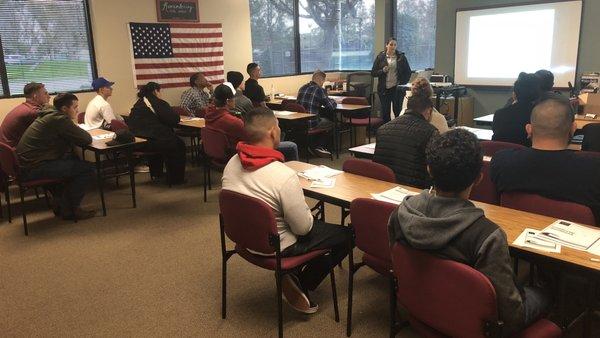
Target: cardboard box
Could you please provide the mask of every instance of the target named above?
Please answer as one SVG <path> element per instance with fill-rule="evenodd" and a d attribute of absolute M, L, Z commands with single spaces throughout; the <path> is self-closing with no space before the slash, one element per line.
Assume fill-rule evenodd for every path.
<path fill-rule="evenodd" d="M 583 114 L 600 114 L 600 93 L 584 93 L 579 95 L 580 105 L 583 105 Z"/>

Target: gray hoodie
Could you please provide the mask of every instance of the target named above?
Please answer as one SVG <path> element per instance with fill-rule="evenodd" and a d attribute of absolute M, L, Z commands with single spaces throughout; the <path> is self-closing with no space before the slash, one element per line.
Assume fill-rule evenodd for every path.
<path fill-rule="evenodd" d="M 488 277 L 496 291 L 499 319 L 505 322 L 504 335 L 513 333 L 523 327 L 525 319 L 523 300 L 515 281 L 505 233 L 494 223 L 485 218 L 483 211 L 475 206 L 468 200 L 435 196 L 426 190 L 418 195 L 407 197 L 404 201 L 390 217 L 388 226 L 390 241 L 393 243 L 397 241 L 414 248 L 423 250 L 434 251 L 435 255 L 456 261 L 471 266 Z"/>

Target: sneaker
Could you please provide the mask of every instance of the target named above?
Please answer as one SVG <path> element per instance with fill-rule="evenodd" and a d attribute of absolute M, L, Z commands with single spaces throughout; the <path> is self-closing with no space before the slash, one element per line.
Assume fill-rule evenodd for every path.
<path fill-rule="evenodd" d="M 282 281 L 282 287 L 283 297 L 288 304 L 295 310 L 302 313 L 307 314 L 312 314 L 318 311 L 318 305 L 311 302 L 306 295 L 299 286 L 299 282 L 295 275 L 288 274 L 283 276 Z"/>
<path fill-rule="evenodd" d="M 314 150 L 317 156 L 325 158 L 328 158 L 332 156 L 331 152 L 323 147 L 317 147 L 319 148 L 315 148 Z"/>
<path fill-rule="evenodd" d="M 62 217 L 65 220 L 74 220 L 75 218 L 78 220 L 88 219 L 94 217 L 96 212 L 95 210 L 85 210 L 80 208 L 76 208 L 74 213 L 71 213 L 63 212 Z"/>

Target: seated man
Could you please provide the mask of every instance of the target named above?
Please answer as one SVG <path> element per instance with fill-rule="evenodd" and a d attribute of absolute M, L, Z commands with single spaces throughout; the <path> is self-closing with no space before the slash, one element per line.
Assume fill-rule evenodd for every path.
<path fill-rule="evenodd" d="M 24 86 L 24 93 L 26 101 L 13 108 L 5 117 L 0 126 L 0 141 L 13 147 L 16 147 L 23 134 L 26 130 L 36 118 L 39 111 L 43 106 L 47 105 L 50 99 L 50 96 L 45 88 L 44 84 L 32 82 Z"/>
<path fill-rule="evenodd" d="M 532 148 L 519 150 L 505 150 L 497 152 L 493 157 L 490 166 L 490 175 L 492 180 L 496 185 L 498 192 L 519 191 L 534 193 L 553 199 L 569 201 L 589 206 L 592 210 L 598 224 L 600 219 L 600 158 L 593 155 L 587 155 L 566 149 L 571 137 L 577 128 L 569 105 L 562 101 L 550 99 L 540 103 L 534 108 L 531 118 L 531 124 L 526 125 L 526 129 L 532 140 Z"/>
<path fill-rule="evenodd" d="M 232 84 L 226 82 L 216 87 L 214 94 L 215 107 L 208 111 L 205 117 L 206 121 L 206 126 L 221 131 L 226 135 L 229 142 L 229 148 L 234 154 L 237 143 L 246 139 L 244 128 L 244 120 L 233 115 L 231 111 L 235 106 L 234 94 L 235 90 Z M 297 145 L 293 142 L 285 141 L 287 142 L 280 142 L 277 149 L 284 154 L 286 161 L 293 161 L 298 160 L 298 152 Z"/>
<path fill-rule="evenodd" d="M 259 105 L 266 106 L 266 96 L 263 87 L 256 81 L 262 76 L 261 68 L 258 64 L 254 63 L 247 64 L 247 73 L 249 74 L 250 78 L 245 82 L 245 86 L 243 94 L 250 99 L 255 106 Z"/>
<path fill-rule="evenodd" d="M 92 141 L 90 134 L 76 125 L 72 121 L 78 113 L 78 100 L 75 95 L 68 93 L 57 95 L 53 101 L 54 107 L 41 111 L 38 117 L 24 133 L 16 148 L 20 163 L 24 170 L 24 174 L 28 180 L 47 179 L 66 179 L 65 186 L 50 188 L 53 198 L 53 208 L 56 215 L 66 219 L 83 219 L 92 217 L 95 212 L 81 209 L 80 205 L 86 189 L 92 181 L 94 176 L 94 168 L 92 164 L 77 158 L 73 152 L 73 146 L 88 146 Z"/>
<path fill-rule="evenodd" d="M 297 103 L 301 105 L 306 109 L 308 113 L 315 114 L 314 118 L 310 120 L 310 129 L 330 129 L 334 126 L 332 121 L 322 116 L 322 110 L 331 112 L 335 109 L 337 105 L 335 101 L 328 97 L 327 93 L 323 87 L 326 77 L 324 72 L 318 70 L 313 73 L 311 81 L 300 88 L 297 97 Z M 331 157 L 331 152 L 326 148 L 328 141 L 331 137 L 331 133 L 321 133 L 311 141 L 311 150 L 319 156 L 326 157 Z"/>
<path fill-rule="evenodd" d="M 85 113 L 85 123 L 87 127 L 94 128 L 103 128 L 108 129 L 112 120 L 114 119 L 122 121 L 124 120 L 119 114 L 115 114 L 111 106 L 107 101 L 110 96 L 112 95 L 114 82 L 111 82 L 102 77 L 93 80 L 92 86 L 98 95 L 88 103 Z"/>
<path fill-rule="evenodd" d="M 189 80 L 190 84 L 190 88 L 183 92 L 181 98 L 181 105 L 190 115 L 197 116 L 203 116 L 210 103 L 213 92 L 213 88 L 211 84 L 202 73 L 199 72 L 192 75 Z"/>
<path fill-rule="evenodd" d="M 245 129 L 248 143 L 239 143 L 237 149 L 238 154 L 231 158 L 224 170 L 222 181 L 222 188 L 260 199 L 272 207 L 277 223 L 282 256 L 294 256 L 303 254 L 316 249 L 331 249 L 331 261 L 326 257 L 320 257 L 313 260 L 302 270 L 285 276 L 282 283 L 284 297 L 293 308 L 304 313 L 313 313 L 317 311 L 318 306 L 310 301 L 308 291 L 314 291 L 328 274 L 331 268 L 343 260 L 348 252 L 348 241 L 351 233 L 347 227 L 324 223 L 313 219 L 310 209 L 306 203 L 296 172 L 282 163 L 284 157 L 276 150 L 280 137 L 280 131 L 277 120 L 272 111 L 265 107 L 258 107 L 249 112 L 246 120 Z"/>
<path fill-rule="evenodd" d="M 428 96 L 417 95 L 408 98 L 407 109 L 404 114 L 378 128 L 376 139 L 376 146 L 373 161 L 390 167 L 394 172 L 398 183 L 426 189 L 432 184 L 426 169 L 425 154 L 425 149 L 431 137 L 439 131 L 430 123 L 433 109 L 433 104 Z"/>
<path fill-rule="evenodd" d="M 235 90 L 234 101 L 235 99 L 235 105 L 234 112 L 239 113 L 243 117 L 247 113 L 254 108 L 251 100 L 243 94 L 241 87 L 243 83 L 243 77 L 242 73 L 235 71 L 231 71 L 227 73 L 227 82 L 230 82 L 233 86 Z"/>
<path fill-rule="evenodd" d="M 525 125 L 529 123 L 531 115 L 531 111 L 539 99 L 541 91 L 539 78 L 533 74 L 521 73 L 514 84 L 514 96 L 516 100 L 514 103 L 495 112 L 492 126 L 493 132 L 492 140 L 520 144 L 526 146 L 530 146 L 531 142 L 527 137 L 525 129 Z"/>
<path fill-rule="evenodd" d="M 468 200 L 472 187 L 481 180 L 482 150 L 476 136 L 466 130 L 454 129 L 433 138 L 427 149 L 427 168 L 432 177 L 434 189 L 426 190 L 415 196 L 407 197 L 391 216 L 389 222 L 389 238 L 392 243 L 396 242 L 468 265 L 481 272 L 490 280 L 496 291 L 499 320 L 505 323 L 503 334 L 510 335 L 536 320 L 549 309 L 551 301 L 544 290 L 533 287 L 526 287 L 520 291 L 516 283 L 511 263 L 506 235 L 497 225 L 485 217 L 484 212 Z"/>

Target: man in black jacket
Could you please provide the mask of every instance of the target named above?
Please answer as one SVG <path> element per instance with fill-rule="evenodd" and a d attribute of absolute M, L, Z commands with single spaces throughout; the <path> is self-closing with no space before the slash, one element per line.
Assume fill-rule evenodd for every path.
<path fill-rule="evenodd" d="M 421 96 L 412 96 L 408 99 L 407 110 L 403 115 L 384 125 L 378 129 L 376 145 L 373 161 L 390 167 L 394 172 L 398 183 L 421 188 L 426 188 L 430 186 L 430 179 L 426 169 L 425 158 L 425 148 L 431 136 L 438 133 L 437 129 L 430 123 L 433 105 L 429 98 Z"/>
<path fill-rule="evenodd" d="M 540 97 L 541 92 L 540 83 L 540 79 L 534 74 L 521 73 L 514 84 L 514 96 L 516 100 L 513 104 L 507 106 L 495 112 L 492 126 L 493 132 L 492 140 L 520 144 L 526 146 L 531 146 L 531 140 L 529 140 L 524 126 L 530 122 L 531 112 Z"/>
<path fill-rule="evenodd" d="M 247 65 L 247 73 L 249 74 L 250 78 L 245 82 L 244 95 L 250 99 L 254 105 L 259 105 L 266 106 L 266 95 L 262 86 L 257 81 L 262 75 L 261 67 L 256 63 L 251 63 Z"/>
<path fill-rule="evenodd" d="M 518 331 L 539 318 L 552 305 L 548 293 L 538 288 L 529 287 L 519 290 L 513 273 L 506 235 L 497 225 L 485 217 L 484 212 L 468 200 L 472 186 L 481 180 L 482 152 L 478 139 L 474 134 L 462 129 L 454 129 L 433 138 L 427 149 L 427 168 L 432 177 L 435 190 L 425 191 L 418 195 L 407 197 L 391 215 L 388 224 L 390 242 L 399 242 L 415 249 L 427 251 L 437 256 L 459 262 L 470 266 L 484 274 L 491 282 L 496 292 L 499 319 L 505 323 L 503 333 L 509 335 Z"/>

